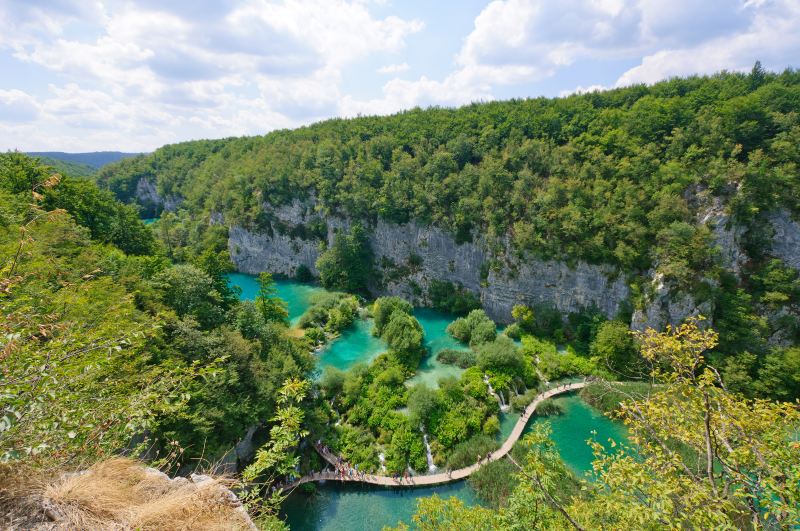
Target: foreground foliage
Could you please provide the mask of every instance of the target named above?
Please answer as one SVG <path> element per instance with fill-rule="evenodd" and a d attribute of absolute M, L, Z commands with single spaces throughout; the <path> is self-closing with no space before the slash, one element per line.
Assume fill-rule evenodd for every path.
<path fill-rule="evenodd" d="M 713 330 L 699 328 L 695 321 L 661 333 L 651 330 L 639 335 L 643 357 L 653 365 L 652 378 L 660 385 L 657 392 L 622 402 L 619 414 L 629 430 L 631 445 L 623 447 L 613 443 L 609 452 L 597 441 L 589 441 L 595 453 L 593 481 L 577 484 L 566 470 L 548 436 L 548 429 L 539 426 L 522 441 L 529 450 L 523 460 L 513 459 L 519 483 L 498 511 L 464 507 L 460 501 L 431 498 L 420 502 L 412 527 L 419 529 L 449 529 L 454 522 L 471 522 L 477 529 L 577 529 L 792 528 L 800 524 L 800 446 L 796 436 L 800 421 L 798 404 L 747 399 L 726 389 L 718 372 L 707 364 L 703 354 L 714 348 L 719 338 Z"/>

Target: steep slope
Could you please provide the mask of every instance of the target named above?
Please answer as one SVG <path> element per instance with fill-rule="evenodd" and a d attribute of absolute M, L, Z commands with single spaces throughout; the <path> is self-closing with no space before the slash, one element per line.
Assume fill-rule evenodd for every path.
<path fill-rule="evenodd" d="M 712 318 L 722 333 L 722 347 L 731 352 L 766 352 L 769 341 L 790 345 L 798 339 L 796 249 L 782 236 L 797 227 L 800 146 L 800 75 L 793 71 L 770 75 L 756 68 L 753 73 L 689 78 L 565 98 L 520 100 L 472 105 L 457 109 L 417 109 L 391 116 L 329 121 L 290 131 L 277 131 L 261 137 L 203 141 L 167 146 L 148 156 L 125 160 L 100 171 L 99 182 L 127 201 L 139 202 L 154 210 L 178 211 L 161 229 L 169 239 L 172 230 L 194 235 L 177 243 L 188 249 L 202 244 L 204 233 L 226 232 L 231 257 L 239 270 L 295 274 L 301 266 L 313 273 L 320 249 L 332 244 L 336 232 L 358 223 L 367 227 L 374 258 L 373 293 L 400 293 L 422 304 L 432 304 L 431 289 L 446 281 L 475 293 L 495 318 L 506 322 L 515 303 L 554 308 L 563 314 L 592 311 L 624 319 L 636 327 L 661 326 L 701 312 Z"/>

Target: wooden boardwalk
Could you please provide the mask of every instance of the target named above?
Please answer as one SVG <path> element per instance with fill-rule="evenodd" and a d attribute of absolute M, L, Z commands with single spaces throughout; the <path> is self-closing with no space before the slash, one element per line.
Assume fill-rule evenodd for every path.
<path fill-rule="evenodd" d="M 489 461 L 496 461 L 506 456 L 521 436 L 529 420 L 541 402 L 552 397 L 565 393 L 581 389 L 588 384 L 583 381 L 559 386 L 541 393 L 528 406 L 516 423 L 510 435 L 499 449 L 491 453 L 491 457 L 464 468 L 434 474 L 414 476 L 396 479 L 390 476 L 361 473 L 351 475 L 342 475 L 334 471 L 315 472 L 300 478 L 284 486 L 283 490 L 290 490 L 304 483 L 329 480 L 335 481 L 372 484 L 393 487 L 412 487 L 437 485 L 465 479 Z M 338 457 L 330 452 L 317 448 L 321 456 L 330 464 L 336 466 L 340 461 Z"/>

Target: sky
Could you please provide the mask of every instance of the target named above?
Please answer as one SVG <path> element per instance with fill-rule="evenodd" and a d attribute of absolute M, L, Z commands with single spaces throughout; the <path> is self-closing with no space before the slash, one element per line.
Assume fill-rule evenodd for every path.
<path fill-rule="evenodd" d="M 800 66 L 800 0 L 234 0 L 0 0 L 0 150 L 45 151 L 150 151 L 162 145 L 192 139 L 263 134 L 278 128 L 291 128 L 328 118 L 391 113 L 417 106 L 458 106 L 478 101 L 545 96 L 556 97 L 578 92 L 653 82 L 672 76 L 750 70 L 757 59 L 770 71 Z"/>

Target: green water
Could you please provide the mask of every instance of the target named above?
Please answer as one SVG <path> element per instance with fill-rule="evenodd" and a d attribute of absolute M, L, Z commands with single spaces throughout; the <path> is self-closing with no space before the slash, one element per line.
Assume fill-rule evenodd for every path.
<path fill-rule="evenodd" d="M 319 366 L 320 370 L 327 366 L 332 366 L 341 370 L 346 370 L 361 361 L 368 363 L 387 348 L 385 343 L 371 334 L 372 320 L 358 319 L 353 325 L 342 333 L 340 337 L 331 342 L 319 351 Z"/>
<path fill-rule="evenodd" d="M 324 288 L 287 279 L 276 279 L 275 282 L 278 296 L 287 303 L 288 315 L 291 323 L 295 324 L 299 318 L 309 306 L 311 297 L 316 293 L 323 292 Z M 226 276 L 231 284 L 237 286 L 241 289 L 240 299 L 245 300 L 254 300 L 259 289 L 257 276 L 240 273 L 231 273 Z"/>
<path fill-rule="evenodd" d="M 500 414 L 500 430 L 496 437 L 499 442 L 505 441 L 510 435 L 520 416 L 520 413 L 511 411 Z"/>
<path fill-rule="evenodd" d="M 438 379 L 448 376 L 460 377 L 464 370 L 452 365 L 443 364 L 436 359 L 436 354 L 440 351 L 447 348 L 458 349 L 466 349 L 469 348 L 454 339 L 446 333 L 447 326 L 454 320 L 456 316 L 434 310 L 422 308 L 414 308 L 414 315 L 420 323 L 424 331 L 426 345 L 428 353 L 421 363 L 415 376 L 408 381 L 409 386 L 418 383 L 424 383 L 433 388 L 438 388 Z"/>
<path fill-rule="evenodd" d="M 618 442 L 627 440 L 625 428 L 622 424 L 611 420 L 596 409 L 592 407 L 575 394 L 571 394 L 553 398 L 555 402 L 561 406 L 564 412 L 561 416 L 537 417 L 526 427 L 525 434 L 535 423 L 550 422 L 552 429 L 552 438 L 559 450 L 560 456 L 569 467 L 580 476 L 592 470 L 593 455 L 591 449 L 586 443 L 589 438 L 593 438 L 609 449 L 608 438 L 613 439 Z"/>
<path fill-rule="evenodd" d="M 457 367 L 440 363 L 435 359 L 438 352 L 445 348 L 467 348 L 446 334 L 446 327 L 456 317 L 429 309 L 416 308 L 413 313 L 423 327 L 428 353 L 421 363 L 416 375 L 407 384 L 412 385 L 418 382 L 424 382 L 435 389 L 440 378 L 451 375 L 457 377 L 464 371 Z M 319 352 L 319 367 L 332 366 L 345 371 L 360 361 L 368 363 L 378 355 L 387 349 L 385 342 L 371 334 L 372 321 L 359 319 L 338 338 L 332 341 Z"/>
<path fill-rule="evenodd" d="M 435 359 L 436 353 L 445 348 L 467 348 L 446 334 L 446 327 L 456 317 L 434 310 L 418 308 L 413 312 L 423 328 L 429 353 L 422 362 L 416 376 L 410 380 L 409 384 L 423 381 L 435 388 L 440 377 L 452 375 L 458 378 L 463 370 L 457 367 L 443 364 Z M 332 341 L 319 351 L 319 369 L 332 366 L 345 371 L 360 361 L 368 363 L 386 349 L 386 343 L 371 335 L 372 321 L 359 319 L 338 338 Z M 308 307 L 314 294 L 325 290 L 320 287 L 285 279 L 276 279 L 277 294 L 287 303 L 290 322 L 294 325 Z M 242 300 L 253 300 L 258 292 L 257 276 L 240 273 L 231 273 L 227 275 L 230 284 L 240 287 Z"/>
<path fill-rule="evenodd" d="M 292 494 L 284 503 L 282 507 L 283 514 L 292 531 L 318 530 L 325 531 L 365 531 L 379 530 L 386 526 L 395 526 L 400 521 L 410 522 L 411 516 L 415 513 L 417 500 L 435 494 L 447 498 L 455 495 L 469 505 L 476 505 L 478 501 L 472 489 L 464 481 L 430 488 L 408 489 L 394 489 L 369 486 L 341 485 L 330 483 L 319 486 L 314 495 Z"/>
<path fill-rule="evenodd" d="M 159 218 L 144 218 L 146 219 L 142 219 L 142 221 L 145 225 L 149 225 L 154 223 L 154 222 L 158 221 Z"/>

